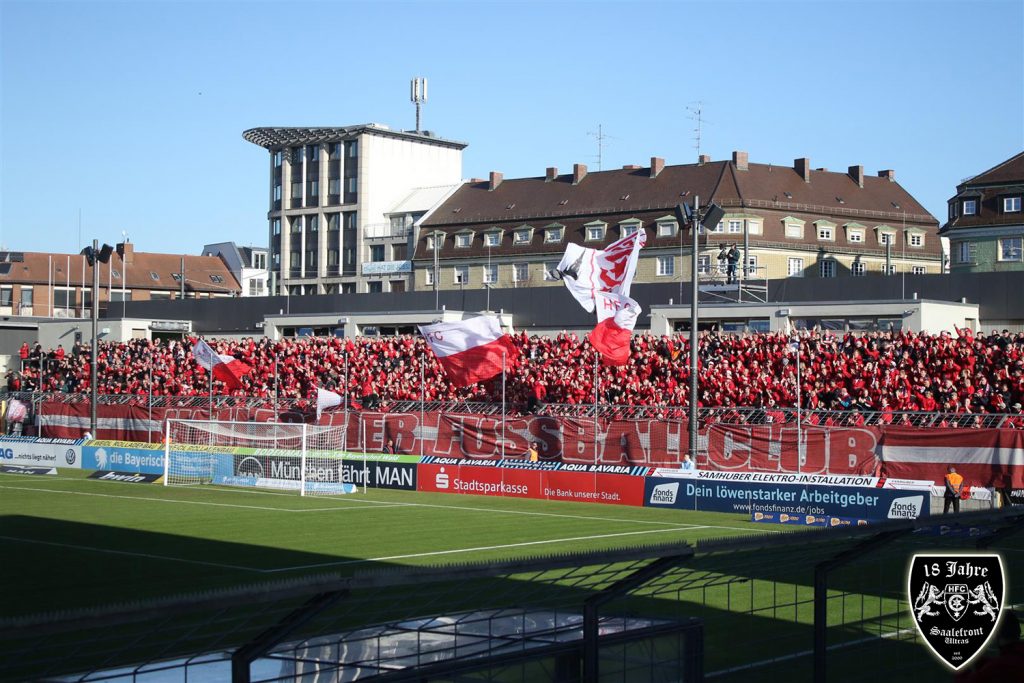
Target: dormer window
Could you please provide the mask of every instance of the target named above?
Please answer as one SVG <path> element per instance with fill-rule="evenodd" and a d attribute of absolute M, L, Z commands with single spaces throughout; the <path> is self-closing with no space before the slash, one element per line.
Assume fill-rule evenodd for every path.
<path fill-rule="evenodd" d="M 678 223 L 675 221 L 663 221 L 657 223 L 657 237 L 672 237 L 676 235 L 678 228 Z"/>
<path fill-rule="evenodd" d="M 562 241 L 564 233 L 564 226 L 552 226 L 545 228 L 544 234 L 544 243 L 558 243 Z"/>
<path fill-rule="evenodd" d="M 427 236 L 427 250 L 439 250 L 443 249 L 444 241 L 445 237 L 442 233 L 432 234 Z"/>
<path fill-rule="evenodd" d="M 470 247 L 472 243 L 472 239 L 473 235 L 467 232 L 468 233 L 459 233 L 455 235 L 455 247 L 460 248 L 466 248 Z"/>
<path fill-rule="evenodd" d="M 814 223 L 816 230 L 817 239 L 821 241 L 835 241 L 835 224 L 826 220 L 819 220 Z"/>
<path fill-rule="evenodd" d="M 635 234 L 641 227 L 642 223 L 638 220 L 634 220 L 624 221 L 620 223 L 620 236 L 624 238 Z"/>
<path fill-rule="evenodd" d="M 895 242 L 895 237 L 894 233 L 888 232 L 879 233 L 879 244 L 883 246 L 893 245 Z"/>
<path fill-rule="evenodd" d="M 490 247 L 496 247 L 500 246 L 501 240 L 501 233 L 496 231 L 484 233 L 484 242 L 485 246 Z"/>
<path fill-rule="evenodd" d="M 1015 196 L 1013 197 L 1005 197 L 1003 200 L 1003 209 L 1004 213 L 1015 213 L 1021 211 L 1021 196 Z"/>
<path fill-rule="evenodd" d="M 728 234 L 742 234 L 743 230 L 743 220 L 728 220 Z"/>
<path fill-rule="evenodd" d="M 804 234 L 804 229 L 805 221 L 796 218 L 791 216 L 788 216 L 782 219 L 784 226 L 784 234 L 787 239 L 802 239 Z"/>
<path fill-rule="evenodd" d="M 977 201 L 973 199 L 967 199 L 963 201 L 963 216 L 976 215 L 977 211 Z"/>
<path fill-rule="evenodd" d="M 514 231 L 513 238 L 514 243 L 518 245 L 529 244 L 532 239 L 532 228 L 524 227 L 525 228 L 520 228 Z"/>
<path fill-rule="evenodd" d="M 584 225 L 584 229 L 585 241 L 599 241 L 605 239 L 606 224 L 602 222 L 595 222 Z"/>

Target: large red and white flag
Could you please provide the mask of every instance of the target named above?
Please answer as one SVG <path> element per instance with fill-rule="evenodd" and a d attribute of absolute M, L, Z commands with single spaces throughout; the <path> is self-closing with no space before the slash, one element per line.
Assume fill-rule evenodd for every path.
<path fill-rule="evenodd" d="M 572 295 L 589 312 L 595 312 L 596 292 L 609 292 L 629 296 L 632 281 L 634 277 L 641 247 L 646 243 L 646 233 L 643 229 L 613 243 L 603 250 L 596 250 L 569 243 L 561 261 L 551 275 L 562 279 Z"/>
<path fill-rule="evenodd" d="M 218 354 L 203 340 L 199 340 L 193 347 L 193 355 L 197 362 L 208 371 L 212 373 L 213 377 L 221 381 L 230 389 L 236 389 L 241 387 L 241 378 L 252 371 L 251 367 L 230 355 Z"/>
<path fill-rule="evenodd" d="M 509 335 L 502 332 L 499 320 L 493 316 L 479 316 L 468 320 L 419 326 L 420 331 L 449 376 L 451 382 L 457 386 L 464 386 L 489 379 L 518 363 L 518 351 Z"/>
<path fill-rule="evenodd" d="M 607 365 L 626 365 L 630 355 L 630 340 L 638 317 L 642 309 L 636 301 L 622 294 L 607 292 L 596 292 L 595 295 L 598 323 L 588 336 L 592 345 L 601 354 L 603 362 Z"/>

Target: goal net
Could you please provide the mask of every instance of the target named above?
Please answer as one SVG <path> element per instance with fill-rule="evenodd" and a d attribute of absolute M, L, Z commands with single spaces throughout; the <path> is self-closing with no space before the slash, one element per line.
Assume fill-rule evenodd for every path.
<path fill-rule="evenodd" d="M 167 421 L 165 434 L 164 481 L 165 486 L 183 486 L 209 484 L 273 489 L 296 492 L 302 495 L 335 495 L 355 492 L 357 488 L 352 482 L 351 469 L 360 467 L 359 463 L 345 460 L 346 427 L 298 424 L 248 422 L 232 422 L 172 419 Z"/>

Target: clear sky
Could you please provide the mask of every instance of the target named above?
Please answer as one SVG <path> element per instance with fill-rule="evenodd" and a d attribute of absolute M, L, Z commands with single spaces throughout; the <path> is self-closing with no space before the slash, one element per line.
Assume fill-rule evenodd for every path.
<path fill-rule="evenodd" d="M 598 165 L 598 126 L 606 136 L 601 167 L 609 169 L 662 156 L 669 165 L 696 161 L 693 109 L 700 100 L 703 116 L 701 152 L 722 160 L 734 150 L 748 150 L 751 162 L 785 165 L 807 155 L 813 166 L 839 170 L 861 163 L 869 174 L 892 167 L 898 180 L 942 222 L 956 183 L 1024 150 L 1024 1 L 621 2 L 58 2 L 0 0 L 0 243 L 10 250 L 76 252 L 92 238 L 113 243 L 125 232 L 139 251 L 198 253 L 206 242 L 267 245 L 268 153 L 242 139 L 242 130 L 259 126 L 337 126 L 373 122 L 414 129 L 414 109 L 408 99 L 409 80 L 417 75 L 429 78 L 429 100 L 423 110 L 423 128 L 465 143 L 463 177 L 482 177 L 496 169 L 508 178 L 542 175 L 546 166 Z"/>

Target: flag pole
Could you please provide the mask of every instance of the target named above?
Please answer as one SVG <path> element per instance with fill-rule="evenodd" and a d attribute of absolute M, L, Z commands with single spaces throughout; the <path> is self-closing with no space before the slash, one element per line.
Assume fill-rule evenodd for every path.
<path fill-rule="evenodd" d="M 798 332 L 797 339 L 797 347 L 796 370 L 797 386 L 796 391 L 797 409 L 796 413 L 797 421 L 797 432 L 798 474 L 802 471 L 803 452 L 802 425 L 802 398 L 801 393 L 802 389 L 801 372 L 801 340 Z"/>
<path fill-rule="evenodd" d="M 420 360 L 420 385 L 421 389 L 420 412 L 420 428 L 419 432 L 420 450 L 421 459 L 424 455 L 425 447 L 425 354 L 421 353 Z"/>
<path fill-rule="evenodd" d="M 598 447 L 599 425 L 599 421 L 598 417 L 599 411 L 598 401 L 599 397 L 598 391 L 599 379 L 598 371 L 599 365 L 599 354 L 595 348 L 594 367 L 594 425 L 595 429 L 594 440 L 594 464 L 596 465 L 598 461 Z"/>
<path fill-rule="evenodd" d="M 347 451 L 348 443 L 349 415 L 349 389 L 348 352 L 346 347 L 344 358 L 344 390 L 342 393 L 342 399 L 344 403 L 345 442 L 342 449 Z"/>
<path fill-rule="evenodd" d="M 147 404 L 148 410 L 148 420 L 151 428 L 152 424 L 152 404 L 153 400 L 152 377 L 152 356 L 149 361 L 148 374 L 148 400 Z"/>
<path fill-rule="evenodd" d="M 502 431 L 501 436 L 502 440 L 501 447 L 501 456 L 504 461 L 505 457 L 506 418 L 506 353 L 503 349 L 502 354 Z"/>
<path fill-rule="evenodd" d="M 213 419 L 213 379 L 212 364 L 211 367 L 208 371 L 209 403 L 209 419 L 212 423 Z"/>

